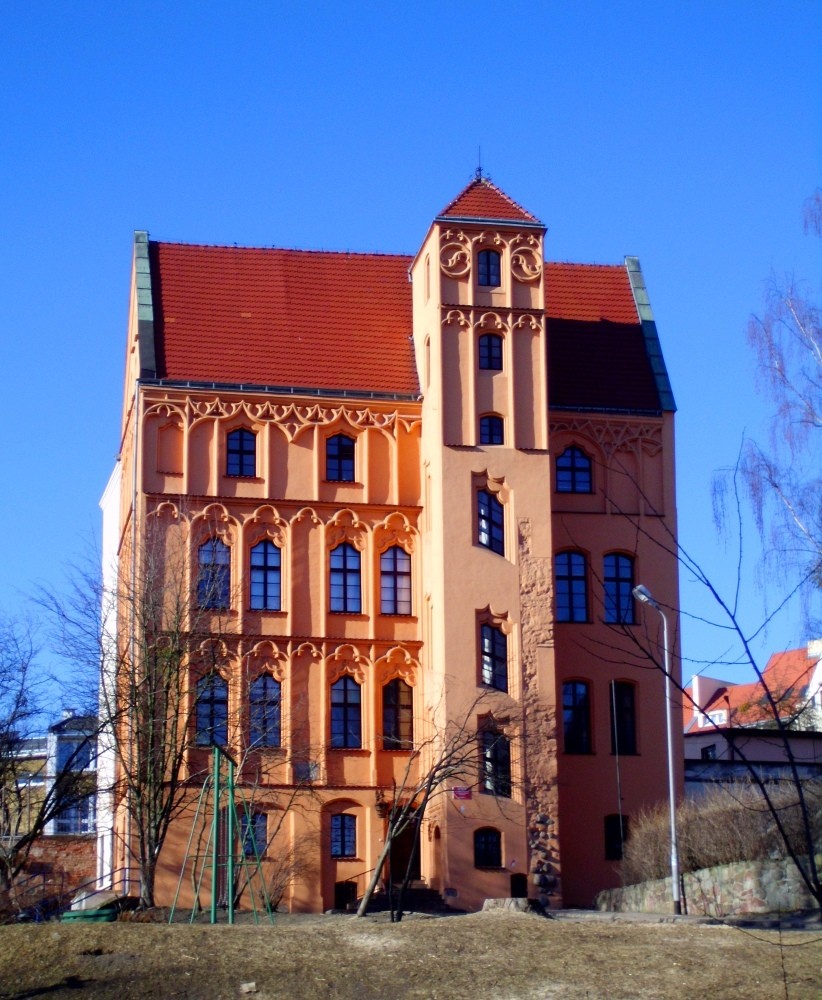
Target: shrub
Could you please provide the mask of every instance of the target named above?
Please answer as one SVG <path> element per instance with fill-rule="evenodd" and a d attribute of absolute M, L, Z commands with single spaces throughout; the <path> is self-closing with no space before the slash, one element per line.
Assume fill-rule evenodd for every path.
<path fill-rule="evenodd" d="M 759 860 L 785 856 L 787 851 L 770 810 L 758 788 L 750 783 L 729 783 L 717 787 L 699 797 L 683 801 L 676 812 L 680 867 L 683 873 L 738 861 Z M 670 829 L 667 803 L 661 803 L 632 819 L 630 837 L 625 846 L 622 873 L 624 885 L 670 876 Z M 808 852 L 796 790 L 791 786 L 773 785 L 769 792 L 794 850 L 802 856 Z M 822 848 L 822 781 L 808 781 L 803 784 L 816 850 Z"/>

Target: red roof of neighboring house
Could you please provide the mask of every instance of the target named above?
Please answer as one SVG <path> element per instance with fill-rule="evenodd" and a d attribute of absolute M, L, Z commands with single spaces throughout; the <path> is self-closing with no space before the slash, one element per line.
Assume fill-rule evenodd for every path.
<path fill-rule="evenodd" d="M 763 672 L 763 680 L 780 709 L 780 717 L 787 718 L 803 707 L 808 696 L 808 687 L 819 657 L 809 657 L 807 647 L 803 647 L 771 655 Z M 744 684 L 727 684 L 716 689 L 707 704 L 698 706 L 705 715 L 711 712 L 723 711 L 727 712 L 727 721 L 720 728 L 748 726 L 774 722 L 773 712 L 767 700 L 763 683 L 758 681 Z M 692 722 L 695 709 L 686 698 L 683 706 L 686 727 Z M 709 723 L 696 729 L 714 728 Z M 688 694 L 693 695 L 691 687 L 685 689 Z"/>
<path fill-rule="evenodd" d="M 450 202 L 438 217 L 476 218 L 486 220 L 515 221 L 541 225 L 537 218 L 523 208 L 486 178 L 480 178 L 471 181 L 455 199 Z"/>
<path fill-rule="evenodd" d="M 411 297 L 407 271 L 411 258 L 406 256 L 159 243 L 151 243 L 159 377 L 170 379 L 416 394 L 419 390 L 410 337 L 412 332 Z"/>

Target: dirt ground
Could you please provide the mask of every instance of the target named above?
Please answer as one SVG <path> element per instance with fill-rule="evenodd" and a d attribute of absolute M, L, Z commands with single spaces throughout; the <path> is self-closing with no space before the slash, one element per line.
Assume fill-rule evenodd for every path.
<path fill-rule="evenodd" d="M 817 1000 L 822 996 L 822 932 L 743 930 L 720 926 L 553 920 L 534 915 L 494 911 L 470 915 L 442 917 L 412 916 L 393 926 L 382 917 L 276 918 L 274 925 L 169 925 L 158 923 L 66 924 L 54 923 L 0 927 L 0 998 L 6 1000 L 42 997 L 52 1000 L 117 1000 L 167 998 L 210 1000 L 248 996 L 255 1000 L 306 998 L 494 1000 L 533 1000 L 591 998 L 713 998 Z"/>

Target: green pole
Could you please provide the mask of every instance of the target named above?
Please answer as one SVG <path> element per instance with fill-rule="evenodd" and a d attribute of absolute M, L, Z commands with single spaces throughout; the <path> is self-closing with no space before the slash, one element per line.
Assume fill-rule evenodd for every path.
<path fill-rule="evenodd" d="M 234 924 L 234 859 L 235 814 L 234 793 L 234 761 L 229 756 L 227 794 L 228 803 L 227 834 L 227 888 L 228 924 Z"/>
<path fill-rule="evenodd" d="M 219 859 L 219 818 L 220 796 L 220 750 L 216 745 L 213 749 L 213 767 L 214 805 L 212 823 L 212 867 L 211 890 L 211 914 L 210 919 L 212 924 L 217 924 L 218 881 Z"/>

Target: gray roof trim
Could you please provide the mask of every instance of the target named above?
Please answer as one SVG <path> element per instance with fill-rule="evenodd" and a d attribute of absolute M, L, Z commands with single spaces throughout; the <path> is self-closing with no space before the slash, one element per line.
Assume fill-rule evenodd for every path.
<path fill-rule="evenodd" d="M 152 378 L 156 376 L 156 360 L 154 326 L 154 315 L 149 248 L 149 235 L 147 231 L 134 231 L 134 254 L 138 326 L 138 343 L 140 366 L 140 377 Z"/>
<path fill-rule="evenodd" d="M 540 221 L 531 222 L 522 220 L 512 219 L 485 218 L 477 217 L 443 216 L 437 216 L 434 220 L 435 223 L 472 225 L 472 224 L 483 225 L 492 225 L 507 228 L 523 228 L 539 230 L 545 230 L 546 226 Z"/>
<path fill-rule="evenodd" d="M 234 383 L 177 379 L 165 379 L 148 376 L 140 379 L 140 385 L 183 389 L 198 391 L 224 391 L 296 396 L 311 396 L 329 398 L 343 398 L 411 402 L 419 403 L 422 399 L 421 395 L 384 392 L 369 390 L 327 389 L 307 387 L 262 385 L 250 383 Z"/>
<path fill-rule="evenodd" d="M 625 256 L 625 265 L 631 285 L 633 295 L 645 342 L 646 352 L 652 369 L 663 410 L 675 412 L 676 406 L 669 377 L 667 371 L 647 290 L 642 273 L 638 257 L 634 256 Z"/>

